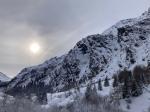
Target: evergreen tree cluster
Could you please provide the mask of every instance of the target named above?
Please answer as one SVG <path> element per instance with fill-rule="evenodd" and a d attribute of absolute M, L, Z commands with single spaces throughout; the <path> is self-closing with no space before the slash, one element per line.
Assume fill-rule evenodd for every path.
<path fill-rule="evenodd" d="M 90 85 L 89 83 L 86 89 L 85 96 L 85 101 L 87 102 L 91 102 L 93 104 L 97 104 L 97 97 L 98 97 L 96 85 L 94 83 L 93 87 L 91 82 Z"/>
<path fill-rule="evenodd" d="M 150 84 L 150 74 L 149 76 L 150 72 L 149 67 L 142 66 L 138 65 L 139 66 L 135 66 L 133 70 L 134 71 L 130 71 L 126 69 L 125 68 L 122 72 L 121 70 L 116 76 L 115 74 L 113 78 L 114 78 L 113 86 L 114 88 L 118 88 L 118 87 L 121 89 L 115 89 L 117 90 L 121 91 L 119 92 L 122 93 L 122 98 L 128 98 L 132 96 L 135 97 L 140 95 L 144 92 L 142 90 L 143 86 L 145 86 L 149 84 Z"/>

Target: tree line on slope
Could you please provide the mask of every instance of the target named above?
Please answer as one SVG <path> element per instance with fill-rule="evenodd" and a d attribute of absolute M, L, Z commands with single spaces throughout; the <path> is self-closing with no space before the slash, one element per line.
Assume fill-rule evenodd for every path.
<path fill-rule="evenodd" d="M 133 97 L 135 97 L 141 95 L 143 92 L 143 86 L 146 86 L 150 84 L 150 73 L 149 66 L 145 67 L 145 66 L 138 65 L 137 67 L 136 65 L 132 71 L 125 69 L 122 71 L 121 71 L 117 74 L 113 76 L 114 81 L 113 84 L 114 89 L 118 88 L 120 89 L 116 89 L 122 93 L 122 98 L 128 98 L 132 96 Z"/>

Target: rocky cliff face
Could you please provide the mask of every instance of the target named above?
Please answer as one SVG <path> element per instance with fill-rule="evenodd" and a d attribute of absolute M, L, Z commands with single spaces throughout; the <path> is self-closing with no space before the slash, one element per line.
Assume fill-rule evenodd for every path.
<path fill-rule="evenodd" d="M 146 64 L 150 59 L 149 52 L 150 54 L 150 11 L 147 11 L 140 16 L 141 17 L 131 19 L 123 20 L 119 22 L 101 34 L 92 35 L 85 38 L 78 42 L 74 48 L 70 50 L 67 54 L 60 57 L 56 57 L 49 60 L 40 65 L 28 68 L 23 69 L 15 78 L 10 81 L 7 88 L 8 92 L 12 94 L 21 93 L 31 93 L 50 92 L 54 92 L 68 89 L 73 87 L 79 84 L 83 83 L 92 78 L 103 78 L 107 76 L 111 77 L 114 73 L 121 69 L 127 68 L 130 69 L 138 64 Z"/>

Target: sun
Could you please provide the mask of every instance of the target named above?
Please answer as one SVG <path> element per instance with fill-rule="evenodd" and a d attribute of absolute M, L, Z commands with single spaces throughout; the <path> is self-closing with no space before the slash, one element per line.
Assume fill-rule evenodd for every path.
<path fill-rule="evenodd" d="M 39 44 L 40 43 L 34 42 L 30 44 L 30 52 L 34 54 L 36 54 L 40 52 L 40 48 L 41 48 Z"/>

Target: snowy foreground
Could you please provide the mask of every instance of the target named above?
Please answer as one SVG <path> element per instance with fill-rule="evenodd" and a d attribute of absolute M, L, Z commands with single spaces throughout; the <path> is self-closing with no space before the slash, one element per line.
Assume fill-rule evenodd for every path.
<path fill-rule="evenodd" d="M 127 107 L 126 101 L 125 103 L 125 100 L 121 100 L 121 108 L 126 111 L 129 112 L 147 112 L 147 111 L 150 106 L 150 91 L 144 90 L 144 92 L 141 96 L 130 99 L 132 100 L 130 105 L 130 109 L 125 108 Z"/>
<path fill-rule="evenodd" d="M 114 104 L 110 101 L 112 92 L 113 91 L 112 82 L 114 81 L 110 80 L 110 84 L 108 87 L 104 87 L 104 83 L 102 81 L 102 91 L 98 90 L 98 85 L 97 83 L 92 86 L 92 88 L 95 88 L 94 91 L 88 91 L 89 95 L 91 95 L 89 99 L 86 99 L 87 95 L 87 88 L 88 87 L 84 86 L 77 90 L 78 89 L 72 89 L 68 91 L 64 92 L 60 92 L 52 94 L 47 94 L 48 102 L 46 105 L 42 105 L 42 106 L 37 103 L 33 103 L 30 101 L 20 98 L 15 100 L 15 98 L 6 95 L 2 93 L 0 93 L 0 112 L 12 112 L 10 111 L 14 110 L 14 112 L 150 112 L 148 109 L 150 108 L 150 86 L 148 87 L 144 87 L 143 90 L 143 94 L 137 97 L 131 97 L 130 99 L 131 101 L 127 103 L 126 99 L 122 99 L 118 101 L 121 103 Z M 96 89 L 96 93 L 95 91 Z"/>
<path fill-rule="evenodd" d="M 149 112 L 148 110 L 150 107 L 150 86 L 146 88 L 144 88 L 143 94 L 141 96 L 137 97 L 133 97 L 131 98 L 131 102 L 128 104 L 126 101 L 126 99 L 121 99 L 120 101 L 120 105 L 119 107 L 126 112 Z M 76 93 L 74 89 L 73 89 L 69 91 L 56 93 L 52 94 L 51 94 L 46 95 L 48 96 L 48 104 L 42 107 L 50 108 L 49 107 L 56 105 L 61 106 L 65 106 L 73 102 L 74 102 L 75 98 L 76 98 L 76 94 L 77 94 L 81 97 L 84 97 L 86 91 L 86 87 L 82 87 L 84 88 L 80 88 L 80 92 L 81 93 Z M 97 90 L 99 96 L 108 97 L 109 97 L 109 96 L 113 90 L 113 87 L 112 86 L 106 87 L 103 86 L 103 90 L 101 91 Z M 128 107 L 129 104 L 129 109 Z"/>
<path fill-rule="evenodd" d="M 76 94 L 77 94 L 81 97 L 85 97 L 84 96 L 86 90 L 85 86 L 84 88 L 81 88 L 80 93 L 76 93 L 75 90 L 67 91 L 68 92 L 63 92 L 52 94 L 48 94 L 48 104 L 45 106 L 48 107 L 54 105 L 58 104 L 56 105 L 60 106 L 64 106 L 75 101 L 73 100 L 76 98 Z M 98 93 L 100 96 L 108 96 L 110 92 L 111 88 L 109 87 L 105 87 L 103 91 L 100 92 L 99 90 Z"/>

